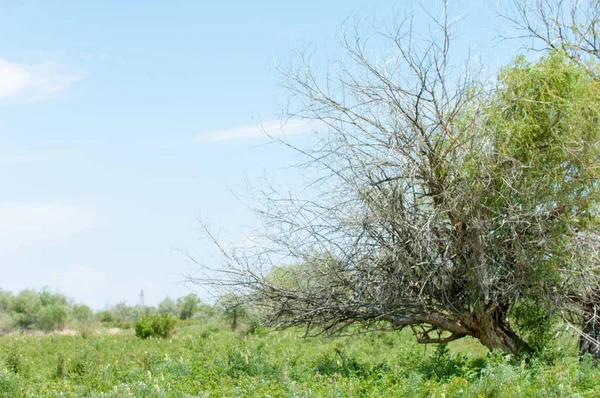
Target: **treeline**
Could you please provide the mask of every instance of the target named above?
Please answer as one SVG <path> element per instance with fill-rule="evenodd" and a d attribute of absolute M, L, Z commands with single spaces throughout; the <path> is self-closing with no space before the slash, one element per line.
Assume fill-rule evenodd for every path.
<path fill-rule="evenodd" d="M 184 321 L 215 316 L 226 311 L 202 302 L 196 294 L 191 294 L 175 299 L 168 297 L 164 299 L 156 306 L 150 306 L 128 305 L 123 301 L 99 311 L 92 310 L 89 306 L 78 303 L 74 300 L 60 293 L 51 292 L 47 287 L 40 290 L 29 289 L 23 290 L 16 294 L 0 289 L 0 335 L 14 331 L 29 331 L 33 330 L 46 331 L 62 330 L 66 329 L 87 330 L 96 327 L 108 327 L 131 328 L 139 318 L 146 315 L 161 314 L 166 314 Z"/>
<path fill-rule="evenodd" d="M 110 326 L 122 328 L 129 328 L 134 326 L 136 320 L 142 316 L 158 314 L 165 315 L 170 315 L 183 321 L 188 320 L 212 317 L 219 314 L 220 310 L 213 306 L 202 302 L 196 294 L 191 293 L 183 297 L 175 299 L 168 297 L 164 298 L 156 307 L 150 306 L 129 306 L 124 302 L 120 302 L 112 306 L 97 313 L 97 317 L 100 322 L 106 326 Z"/>

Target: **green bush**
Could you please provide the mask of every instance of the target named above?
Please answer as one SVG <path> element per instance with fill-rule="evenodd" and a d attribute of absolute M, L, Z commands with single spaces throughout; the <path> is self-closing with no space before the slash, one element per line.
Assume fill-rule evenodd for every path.
<path fill-rule="evenodd" d="M 60 330 L 64 329 L 68 315 L 68 311 L 66 306 L 58 304 L 50 304 L 50 305 L 42 307 L 39 313 L 38 318 L 37 325 L 39 329 L 49 331 L 56 330 Z"/>
<path fill-rule="evenodd" d="M 165 338 L 170 335 L 175 325 L 176 321 L 174 317 L 168 314 L 164 314 L 160 315 L 148 315 L 140 317 L 135 324 L 135 335 L 143 339 L 151 337 L 158 337 Z"/>
<path fill-rule="evenodd" d="M 10 398 L 21 397 L 22 393 L 20 392 L 19 387 L 18 381 L 13 375 L 7 374 L 0 374 L 0 398 Z"/>
<path fill-rule="evenodd" d="M 0 335 L 5 334 L 11 331 L 15 325 L 15 321 L 11 315 L 7 313 L 4 313 L 0 312 Z"/>
<path fill-rule="evenodd" d="M 7 370 L 14 374 L 21 374 L 26 373 L 26 362 L 23 357 L 21 350 L 12 347 L 8 349 L 5 355 L 4 362 Z"/>

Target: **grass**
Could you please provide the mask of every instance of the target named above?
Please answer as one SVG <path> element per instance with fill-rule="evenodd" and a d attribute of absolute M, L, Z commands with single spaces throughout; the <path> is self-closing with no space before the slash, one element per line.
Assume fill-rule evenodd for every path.
<path fill-rule="evenodd" d="M 491 354 L 474 340 L 462 340 L 445 347 L 416 345 L 407 333 L 376 333 L 338 339 L 326 338 L 300 339 L 297 331 L 265 333 L 243 336 L 214 321 L 182 326 L 172 338 L 143 340 L 135 337 L 131 331 L 116 335 L 74 336 L 39 336 L 11 335 L 0 337 L 0 397 L 288 397 L 566 397 L 600 397 L 600 371 L 589 361 L 579 362 L 570 349 L 552 364 L 533 361 L 514 364 L 501 354 Z"/>

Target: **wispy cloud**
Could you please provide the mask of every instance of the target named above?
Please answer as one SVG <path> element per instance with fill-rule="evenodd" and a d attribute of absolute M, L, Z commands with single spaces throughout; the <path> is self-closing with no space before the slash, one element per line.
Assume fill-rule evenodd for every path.
<path fill-rule="evenodd" d="M 65 65 L 52 61 L 47 61 L 34 64 L 18 63 L 10 62 L 4 59 L 0 58 L 0 103 L 13 102 L 36 102 L 54 98 L 68 90 L 72 84 L 84 78 L 84 74 L 73 70 Z"/>
<path fill-rule="evenodd" d="M 33 248 L 64 241 L 92 227 L 97 223 L 97 219 L 93 212 L 81 206 L 55 203 L 0 203 L 0 253 L 27 248 Z"/>
<path fill-rule="evenodd" d="M 274 137 L 296 135 L 309 133 L 315 131 L 320 126 L 318 123 L 301 119 L 289 119 L 287 120 L 276 120 L 268 121 L 254 125 L 250 125 L 233 128 L 218 130 L 198 135 L 196 138 L 201 141 L 210 142 L 215 142 L 264 138 L 268 136 Z"/>

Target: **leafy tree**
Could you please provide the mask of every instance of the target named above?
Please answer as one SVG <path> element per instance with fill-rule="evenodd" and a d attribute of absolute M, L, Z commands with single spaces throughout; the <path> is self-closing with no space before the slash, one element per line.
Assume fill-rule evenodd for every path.
<path fill-rule="evenodd" d="M 158 304 L 157 311 L 160 314 L 169 314 L 175 316 L 179 314 L 177 302 L 173 299 L 169 297 L 167 297 L 164 299 Z"/>
<path fill-rule="evenodd" d="M 10 311 L 11 307 L 12 295 L 9 291 L 7 291 L 0 289 L 0 312 L 6 313 Z"/>
<path fill-rule="evenodd" d="M 85 324 L 92 322 L 93 318 L 93 312 L 89 306 L 82 304 L 77 304 L 72 307 L 71 312 L 73 319 L 80 323 Z"/>
<path fill-rule="evenodd" d="M 42 305 L 40 297 L 36 291 L 27 289 L 20 292 L 12 298 L 11 309 L 14 315 L 15 323 L 17 327 L 24 329 L 33 327 L 36 323 Z"/>
<path fill-rule="evenodd" d="M 52 293 L 47 287 L 43 287 L 39 293 L 40 301 L 42 306 L 57 305 L 61 305 L 65 306 L 69 305 L 67 297 L 59 293 Z"/>
<path fill-rule="evenodd" d="M 528 37 L 532 40 L 527 43 L 527 48 L 535 50 L 549 49 L 562 52 L 573 62 L 581 66 L 595 82 L 600 79 L 600 28 L 600 1 L 596 0 L 585 1 L 569 0 L 529 0 L 521 1 L 513 0 L 511 12 L 503 14 L 518 31 L 518 37 Z M 579 345 L 581 354 L 590 353 L 596 360 L 600 358 L 600 319 L 597 315 L 600 308 L 600 288 L 595 282 L 597 276 L 583 271 L 569 286 L 571 291 L 566 300 L 561 300 L 561 307 L 569 307 L 561 310 L 563 320 L 568 327 L 580 335 Z M 592 233 L 589 228 L 581 235 L 593 243 L 597 238 L 597 233 Z M 589 265 L 599 262 L 595 256 L 590 256 L 584 261 Z"/>
<path fill-rule="evenodd" d="M 201 302 L 197 295 L 193 293 L 187 295 L 178 299 L 177 302 L 179 309 L 180 307 L 179 318 L 182 320 L 190 319 L 194 315 L 198 308 Z"/>

